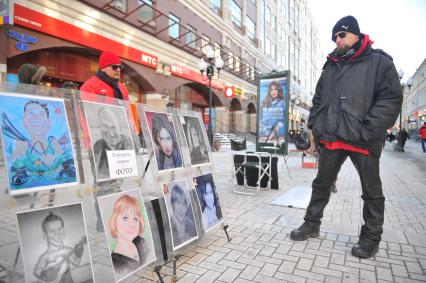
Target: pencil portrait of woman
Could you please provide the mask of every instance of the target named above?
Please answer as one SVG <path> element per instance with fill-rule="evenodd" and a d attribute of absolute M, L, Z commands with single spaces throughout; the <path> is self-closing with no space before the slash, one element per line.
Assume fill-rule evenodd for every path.
<path fill-rule="evenodd" d="M 177 141 L 176 132 L 172 121 L 170 121 L 171 117 L 169 114 L 163 113 L 155 113 L 152 120 L 152 138 L 154 142 L 155 152 L 157 162 L 158 170 L 172 169 L 181 167 L 183 166 L 181 152 Z"/>
<path fill-rule="evenodd" d="M 112 213 L 108 219 L 104 222 L 110 241 L 111 257 L 115 274 L 118 281 L 127 276 L 152 262 L 155 258 L 153 243 L 151 239 L 147 240 L 144 235 L 151 236 L 149 224 L 144 221 L 145 208 L 141 204 L 143 201 L 137 190 L 132 190 L 99 198 L 99 203 L 105 217 L 105 208 L 112 205 Z"/>

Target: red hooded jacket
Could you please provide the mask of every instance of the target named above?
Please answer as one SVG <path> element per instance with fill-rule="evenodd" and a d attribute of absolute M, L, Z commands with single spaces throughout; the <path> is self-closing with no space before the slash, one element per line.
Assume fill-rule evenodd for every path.
<path fill-rule="evenodd" d="M 420 128 L 419 133 L 420 137 L 422 140 L 426 140 L 426 124 L 425 124 Z"/>

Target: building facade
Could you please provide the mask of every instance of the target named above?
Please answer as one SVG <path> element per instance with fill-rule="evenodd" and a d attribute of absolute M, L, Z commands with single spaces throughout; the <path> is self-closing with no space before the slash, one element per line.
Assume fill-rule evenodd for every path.
<path fill-rule="evenodd" d="M 404 86 L 404 97 L 402 109 L 403 126 L 409 133 L 411 138 L 418 139 L 418 131 L 422 125 L 426 122 L 426 58 L 421 64 L 414 74 L 411 78 L 412 87 Z"/>
<path fill-rule="evenodd" d="M 213 124 L 216 131 L 256 132 L 257 92 L 256 79 L 261 74 L 273 71 L 290 70 L 290 129 L 296 129 L 301 118 L 306 118 L 317 78 L 320 70 L 317 32 L 305 0 L 126 0 L 82 1 L 15 0 L 14 26 L 2 26 L 1 41 L 8 43 L 0 49 L 0 70 L 4 77 L 13 77 L 22 63 L 27 62 L 46 66 L 47 72 L 44 85 L 59 86 L 65 81 L 83 82 L 97 71 L 97 58 L 102 50 L 110 50 L 122 57 L 125 67 L 122 80 L 130 91 L 131 101 L 164 106 L 170 102 L 176 107 L 199 111 L 208 124 L 208 82 L 198 69 L 200 58 L 204 57 L 208 44 L 224 61 L 224 68 L 212 80 L 213 100 Z M 234 97 L 224 97 L 223 90 L 227 85 L 235 88 Z"/>

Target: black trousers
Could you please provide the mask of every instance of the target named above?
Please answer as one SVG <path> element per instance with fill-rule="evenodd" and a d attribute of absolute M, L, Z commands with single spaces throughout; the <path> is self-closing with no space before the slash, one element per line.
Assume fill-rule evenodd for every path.
<path fill-rule="evenodd" d="M 363 211 L 363 218 L 365 223 L 361 229 L 360 239 L 375 241 L 380 241 L 383 230 L 384 216 L 384 206 L 385 200 L 382 190 L 382 185 L 379 173 L 379 158 L 369 155 L 342 150 L 329 150 L 324 148 L 320 151 L 319 160 L 318 173 L 312 184 L 312 193 L 305 217 L 305 221 L 312 225 L 320 226 L 324 209 L 329 201 L 332 186 L 335 181 L 343 163 L 348 156 L 354 165 L 360 177 L 362 188 L 362 198 L 364 202 Z"/>

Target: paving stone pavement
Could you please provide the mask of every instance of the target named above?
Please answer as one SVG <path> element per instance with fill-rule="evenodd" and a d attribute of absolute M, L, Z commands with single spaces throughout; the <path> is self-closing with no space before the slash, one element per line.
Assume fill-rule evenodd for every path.
<path fill-rule="evenodd" d="M 344 163 L 337 182 L 338 193 L 332 195 L 324 214 L 320 237 L 302 242 L 294 242 L 289 239 L 289 232 L 302 223 L 305 210 L 274 205 L 270 204 L 274 199 L 296 186 L 310 186 L 315 174 L 315 169 L 301 169 L 301 156 L 296 154 L 289 157 L 288 165 L 292 176 L 291 180 L 284 166 L 282 169 L 283 157 L 279 158 L 278 167 L 280 190 L 263 190 L 254 196 L 232 194 L 232 151 L 218 152 L 213 153 L 214 174 L 224 215 L 225 224 L 229 225 L 229 233 L 232 239 L 228 242 L 223 230 L 217 229 L 211 231 L 200 240 L 181 249 L 178 254 L 182 255 L 177 262 L 177 274 L 178 282 L 235 282 L 239 283 L 254 282 L 266 283 L 273 282 L 426 282 L 426 154 L 421 153 L 420 144 L 408 140 L 405 153 L 393 152 L 391 144 L 387 143 L 381 159 L 381 174 L 384 192 L 386 199 L 384 233 L 379 252 L 373 259 L 357 259 L 350 254 L 350 249 L 358 241 L 358 235 L 362 222 L 362 212 L 361 187 L 357 173 L 349 160 Z M 93 223 L 89 223 L 89 235 L 95 272 L 96 282 L 112 282 L 107 248 L 92 248 L 106 239 L 102 234 L 95 232 Z M 1 239 L 0 252 L 0 262 L 10 262 L 17 248 L 15 219 L 8 214 L 0 213 L 0 233 L 5 236 Z M 159 282 L 150 266 L 128 278 L 122 282 Z M 173 274 L 173 263 L 167 263 L 161 270 L 165 282 L 172 282 Z M 22 278 L 17 277 L 16 282 L 23 282 Z M 18 270 L 23 267 L 18 263 Z"/>

